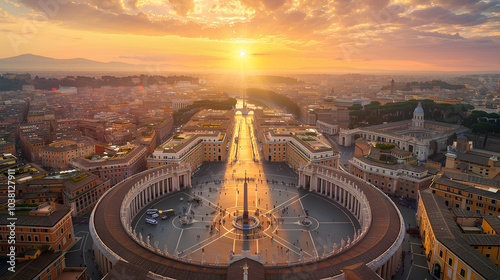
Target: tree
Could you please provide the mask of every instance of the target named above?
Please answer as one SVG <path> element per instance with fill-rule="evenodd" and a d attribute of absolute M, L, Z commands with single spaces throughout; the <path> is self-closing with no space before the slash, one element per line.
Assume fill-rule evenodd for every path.
<path fill-rule="evenodd" d="M 361 137 L 359 134 L 355 134 L 353 137 L 354 140 L 356 140 Z"/>
<path fill-rule="evenodd" d="M 496 128 L 496 125 L 491 123 L 485 122 L 478 122 L 480 123 L 473 124 L 471 127 L 474 133 L 480 132 L 494 132 Z"/>
<path fill-rule="evenodd" d="M 298 116 L 300 115 L 300 109 L 298 105 L 292 100 L 288 97 L 269 90 L 265 90 L 253 88 L 248 88 L 246 91 L 248 97 L 258 98 L 259 99 L 268 100 L 281 105 L 283 106 L 289 111 L 295 115 Z"/>
<path fill-rule="evenodd" d="M 359 116 L 364 115 L 364 112 L 360 110 L 357 110 L 349 112 L 349 115 L 352 116 Z"/>
<path fill-rule="evenodd" d="M 383 150 L 390 149 L 391 149 L 395 147 L 395 145 L 393 144 L 377 143 L 376 143 L 375 147 L 379 149 L 385 149 Z"/>
<path fill-rule="evenodd" d="M 364 107 L 363 106 L 359 104 L 355 104 L 353 105 L 349 107 L 348 106 L 348 110 L 352 111 L 353 110 L 360 110 Z"/>
<path fill-rule="evenodd" d="M 379 117 L 376 115 L 368 115 L 366 119 L 369 124 L 372 125 L 379 124 L 380 122 Z"/>

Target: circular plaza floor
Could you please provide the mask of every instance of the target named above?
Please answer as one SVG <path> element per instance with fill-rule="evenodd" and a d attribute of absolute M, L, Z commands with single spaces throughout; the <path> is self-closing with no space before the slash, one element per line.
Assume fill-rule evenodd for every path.
<path fill-rule="evenodd" d="M 146 239 L 150 236 L 150 244 L 163 252 L 167 251 L 173 257 L 177 256 L 181 259 L 224 265 L 232 252 L 239 255 L 242 250 L 247 250 L 256 255 L 260 254 L 267 264 L 272 264 L 274 259 L 280 265 L 289 261 L 309 260 L 332 252 L 335 242 L 339 248 L 342 240 L 353 239 L 354 231 L 360 228 L 356 219 L 346 210 L 336 203 L 320 195 L 296 188 L 297 176 L 285 163 L 260 163 L 261 168 L 257 170 L 248 166 L 248 195 L 249 215 L 257 218 L 260 226 L 245 235 L 233 226 L 234 218 L 243 215 L 243 193 L 244 173 L 239 170 L 247 170 L 246 164 L 251 165 L 255 163 L 236 162 L 232 164 L 218 163 L 205 163 L 192 179 L 193 187 L 168 195 L 157 200 L 138 213 L 132 223 L 132 227 Z M 164 220 L 160 217 L 156 218 L 158 225 L 148 225 L 144 219 L 151 216 L 146 214 L 146 210 L 151 208 L 162 210 L 175 209 L 175 215 Z M 188 216 L 192 224 L 180 224 L 181 216 Z M 302 223 L 307 212 L 310 226 Z"/>

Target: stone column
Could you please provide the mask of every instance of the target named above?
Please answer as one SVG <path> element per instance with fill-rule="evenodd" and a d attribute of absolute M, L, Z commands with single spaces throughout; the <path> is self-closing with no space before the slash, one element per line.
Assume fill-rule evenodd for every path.
<path fill-rule="evenodd" d="M 179 183 L 179 179 L 177 174 L 173 174 L 175 175 L 172 178 L 172 187 L 173 191 L 181 189 L 180 188 Z"/>

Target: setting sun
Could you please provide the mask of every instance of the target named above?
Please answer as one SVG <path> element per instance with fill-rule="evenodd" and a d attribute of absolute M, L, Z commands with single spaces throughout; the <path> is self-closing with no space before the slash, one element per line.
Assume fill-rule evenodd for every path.
<path fill-rule="evenodd" d="M 240 56 L 246 56 L 246 53 L 243 51 L 241 51 L 240 54 Z"/>

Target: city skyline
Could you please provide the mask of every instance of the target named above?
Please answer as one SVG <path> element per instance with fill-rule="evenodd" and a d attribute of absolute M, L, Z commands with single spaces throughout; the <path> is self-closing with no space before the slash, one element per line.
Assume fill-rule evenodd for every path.
<path fill-rule="evenodd" d="M 0 21 L 3 27 L 0 31 L 8 43 L 1 46 L 2 59 L 28 53 L 61 59 L 82 58 L 103 62 L 113 61 L 141 65 L 168 65 L 168 67 L 201 71 L 206 70 L 229 70 L 240 69 L 242 60 L 249 71 L 344 72 L 348 71 L 495 71 L 499 62 L 499 20 L 500 6 L 494 1 L 365 1 L 332 3 L 317 1 L 235 1 L 231 2 L 211 1 L 108 1 L 76 2 L 23 0 L 16 3 L 8 1 L 0 3 Z M 240 57 L 242 50 L 248 55 Z"/>

